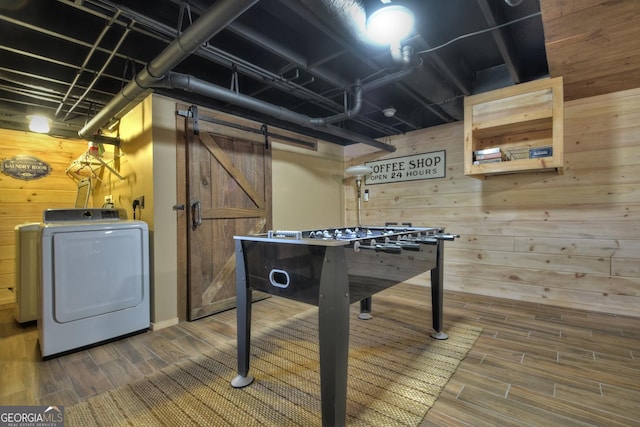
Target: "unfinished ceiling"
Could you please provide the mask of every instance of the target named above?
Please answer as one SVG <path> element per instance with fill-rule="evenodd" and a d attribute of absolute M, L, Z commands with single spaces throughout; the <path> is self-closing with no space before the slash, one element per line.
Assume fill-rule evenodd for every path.
<path fill-rule="evenodd" d="M 463 99 L 466 95 L 541 78 L 549 75 L 539 0 L 415 0 L 406 2 L 416 14 L 416 31 L 402 44 L 411 47 L 413 53 L 403 62 L 393 61 L 388 48 L 370 44 L 362 33 L 365 0 L 190 0 L 121 1 L 95 0 L 3 0 L 0 6 L 0 127 L 26 130 L 26 116 L 40 111 L 53 118 L 52 133 L 69 137 L 89 128 L 91 134 L 126 110 L 125 106 L 148 94 L 151 90 L 193 104 L 214 108 L 344 145 L 370 141 L 463 119 Z M 183 52 L 183 37 L 194 22 L 207 14 L 211 19 L 206 39 L 193 38 L 193 52 Z M 118 107 L 105 112 L 105 108 L 119 96 Z M 396 114 L 388 118 L 382 111 L 394 108 Z M 142 86 L 132 94 L 128 88 L 133 85 Z M 150 68 L 163 71 L 161 76 L 149 72 Z"/>

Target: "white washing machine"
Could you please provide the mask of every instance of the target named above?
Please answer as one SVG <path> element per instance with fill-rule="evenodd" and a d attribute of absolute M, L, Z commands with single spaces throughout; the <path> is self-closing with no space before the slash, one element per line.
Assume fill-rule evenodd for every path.
<path fill-rule="evenodd" d="M 38 321 L 39 340 L 42 357 L 46 358 L 66 352 L 147 329 L 150 325 L 149 262 L 148 227 L 144 221 L 126 220 L 126 211 L 117 209 L 57 209 L 44 211 L 41 229 L 41 270 L 40 317 Z"/>

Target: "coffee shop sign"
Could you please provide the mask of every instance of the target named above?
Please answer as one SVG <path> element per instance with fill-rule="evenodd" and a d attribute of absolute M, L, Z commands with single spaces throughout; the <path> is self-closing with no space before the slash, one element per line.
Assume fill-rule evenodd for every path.
<path fill-rule="evenodd" d="M 373 171 L 370 175 L 366 176 L 365 181 L 366 185 L 419 180 L 441 178 L 445 178 L 446 164 L 446 150 L 433 152 L 369 162 L 364 165 L 371 167 Z"/>

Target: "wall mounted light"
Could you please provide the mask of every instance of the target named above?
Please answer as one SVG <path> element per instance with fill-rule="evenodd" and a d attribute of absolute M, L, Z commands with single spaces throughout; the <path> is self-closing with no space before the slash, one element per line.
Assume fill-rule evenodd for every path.
<path fill-rule="evenodd" d="M 29 119 L 29 128 L 32 132 L 41 133 L 48 133 L 50 130 L 50 124 L 51 120 L 43 115 L 31 115 L 26 117 Z"/>
<path fill-rule="evenodd" d="M 394 59 L 401 58 L 401 41 L 411 34 L 414 28 L 415 20 L 413 12 L 405 6 L 391 0 L 372 0 L 364 4 L 367 15 L 366 27 L 367 31 L 367 35 L 373 42 L 384 45 L 389 45 Z"/>
<path fill-rule="evenodd" d="M 349 167 L 345 171 L 345 175 L 356 178 L 357 200 L 357 206 L 358 226 L 362 226 L 361 219 L 361 192 L 362 178 L 372 173 L 374 171 L 371 167 L 363 165 L 358 165 Z"/>

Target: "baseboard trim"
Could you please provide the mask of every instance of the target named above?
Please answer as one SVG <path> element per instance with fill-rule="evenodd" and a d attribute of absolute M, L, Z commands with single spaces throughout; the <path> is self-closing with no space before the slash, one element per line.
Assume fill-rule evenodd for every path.
<path fill-rule="evenodd" d="M 151 322 L 151 330 L 154 330 L 152 331 L 163 329 L 168 327 L 173 326 L 179 323 L 179 319 L 176 317 L 171 319 L 165 320 L 158 322 Z"/>

